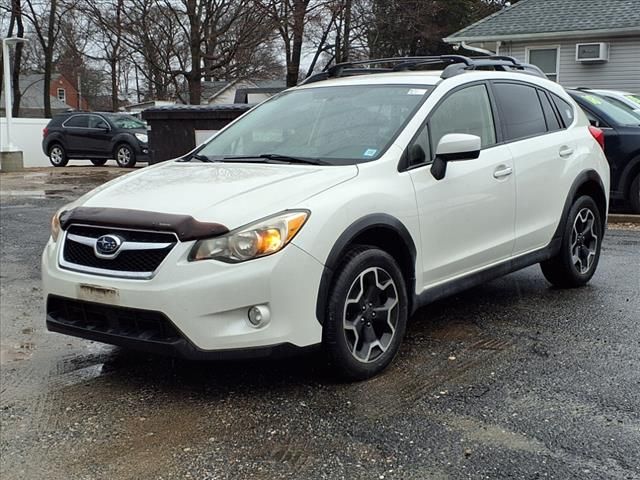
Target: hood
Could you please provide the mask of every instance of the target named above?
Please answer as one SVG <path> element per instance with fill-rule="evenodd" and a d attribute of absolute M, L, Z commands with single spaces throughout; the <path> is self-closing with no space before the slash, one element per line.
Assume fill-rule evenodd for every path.
<path fill-rule="evenodd" d="M 199 221 L 220 223 L 232 229 L 286 209 L 295 208 L 301 201 L 358 175 L 357 166 L 318 166 L 308 165 L 237 163 L 185 163 L 172 161 L 158 166 L 148 167 L 119 178 L 94 190 L 75 202 L 73 206 L 131 209 L 193 216 Z"/>

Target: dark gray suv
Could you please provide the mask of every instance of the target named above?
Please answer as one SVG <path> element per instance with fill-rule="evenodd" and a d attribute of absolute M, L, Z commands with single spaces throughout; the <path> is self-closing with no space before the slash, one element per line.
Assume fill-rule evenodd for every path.
<path fill-rule="evenodd" d="M 146 123 L 130 115 L 118 113 L 86 112 L 72 112 L 58 115 L 54 117 L 43 131 L 42 149 L 49 158 L 53 166 L 60 167 L 65 166 L 69 160 L 78 159 L 89 159 L 96 166 L 104 165 L 109 159 L 115 159 L 120 167 L 133 167 L 137 161 L 148 162 L 149 158 L 149 150 Z"/>

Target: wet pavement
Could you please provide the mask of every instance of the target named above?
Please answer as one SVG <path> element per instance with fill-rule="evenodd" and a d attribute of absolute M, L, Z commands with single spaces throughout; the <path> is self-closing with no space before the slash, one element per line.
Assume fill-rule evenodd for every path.
<path fill-rule="evenodd" d="M 123 172 L 119 169 L 70 167 L 54 173 L 49 169 L 0 176 L 1 261 L 0 266 L 0 477 L 4 479 L 263 479 L 286 478 L 450 479 L 471 478 L 640 479 L 640 228 L 612 225 L 606 237 L 599 270 L 588 287 L 567 291 L 551 289 L 535 266 L 439 302 L 419 311 L 412 319 L 401 355 L 386 373 L 368 382 L 349 384 L 337 382 L 316 355 L 277 361 L 195 363 L 139 354 L 45 331 L 39 274 L 40 253 L 48 237 L 49 221 L 54 211 L 83 192 Z"/>

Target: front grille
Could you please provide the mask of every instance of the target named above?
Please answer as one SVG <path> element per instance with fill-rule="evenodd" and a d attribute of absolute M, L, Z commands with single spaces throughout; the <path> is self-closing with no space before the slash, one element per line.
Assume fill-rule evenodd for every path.
<path fill-rule="evenodd" d="M 109 229 L 104 227 L 73 225 L 67 231 L 64 242 L 61 266 L 70 269 L 115 276 L 137 276 L 142 278 L 146 275 L 150 277 L 178 242 L 174 234 L 165 232 L 155 232 Z M 92 243 L 100 237 L 107 234 L 114 234 L 121 238 L 123 242 L 118 255 L 113 258 L 101 258 L 96 255 Z M 134 241 L 138 246 L 142 243 L 142 248 L 126 249 Z M 159 245 L 167 245 L 162 248 L 158 248 Z M 148 248 L 144 248 L 144 244 L 148 244 Z"/>
<path fill-rule="evenodd" d="M 164 343 L 173 343 L 183 338 L 181 334 L 165 315 L 159 312 L 136 309 L 95 303 L 54 296 L 49 296 L 47 300 L 47 316 L 57 323 L 89 332 L 125 337 L 130 339 Z"/>

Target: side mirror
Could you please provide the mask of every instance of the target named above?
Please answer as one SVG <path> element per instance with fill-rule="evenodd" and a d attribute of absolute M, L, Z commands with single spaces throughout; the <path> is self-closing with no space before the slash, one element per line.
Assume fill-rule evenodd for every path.
<path fill-rule="evenodd" d="M 599 128 L 601 126 L 599 120 L 598 120 L 594 118 L 593 119 L 589 119 L 589 122 L 591 126 L 597 127 Z"/>
<path fill-rule="evenodd" d="M 437 181 L 443 179 L 446 173 L 446 166 L 449 161 L 458 161 L 475 159 L 479 157 L 481 148 L 481 137 L 474 135 L 453 133 L 444 135 L 439 142 L 436 151 L 436 157 L 431 168 L 431 173 Z"/>

